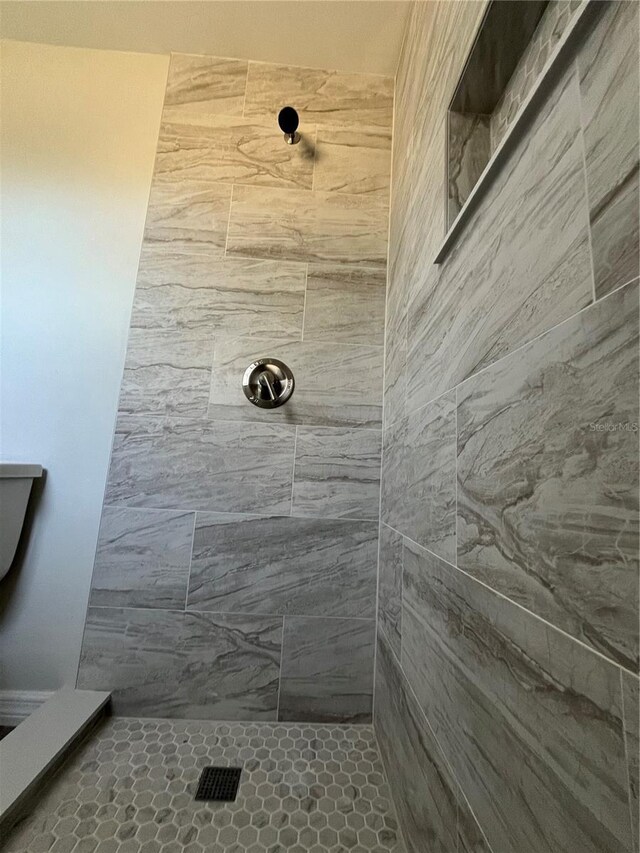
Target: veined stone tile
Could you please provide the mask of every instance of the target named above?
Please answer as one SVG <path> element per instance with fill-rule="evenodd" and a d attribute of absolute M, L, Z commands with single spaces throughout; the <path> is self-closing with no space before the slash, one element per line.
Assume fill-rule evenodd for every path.
<path fill-rule="evenodd" d="M 215 346 L 209 409 L 209 417 L 232 420 L 335 426 L 380 427 L 382 411 L 382 348 L 319 342 L 292 342 L 240 338 L 225 340 Z M 253 361 L 266 356 L 270 356 L 280 359 L 290 367 L 294 375 L 296 385 L 293 395 L 285 405 L 274 410 L 257 408 L 247 400 L 242 389 L 242 378 L 245 370 Z"/>
<path fill-rule="evenodd" d="M 454 389 L 421 409 L 414 411 L 386 430 L 384 437 L 382 503 L 382 520 L 397 530 L 450 562 L 455 562 L 456 542 L 456 406 Z"/>
<path fill-rule="evenodd" d="M 287 514 L 290 510 L 294 446 L 294 430 L 288 426 L 269 424 L 245 425 L 196 419 L 143 416 L 120 414 L 117 423 L 105 501 L 110 505 L 184 509 L 191 510 Z"/>
<path fill-rule="evenodd" d="M 634 834 L 634 853 L 638 853 L 640 846 L 640 819 L 639 810 L 640 788 L 639 768 L 640 758 L 640 682 L 636 676 L 621 670 L 625 729 L 626 752 L 627 758 L 629 782 L 629 799 L 632 830 Z"/>
<path fill-rule="evenodd" d="M 386 270 L 377 268 L 368 269 L 360 266 L 310 264 L 308 269 L 304 329 L 304 340 L 321 340 L 357 344 L 384 346 Z"/>
<path fill-rule="evenodd" d="M 495 853 L 553 853 L 619 853 L 632 850 L 624 749 L 619 668 L 485 587 L 406 539 L 404 550 L 402 646 L 402 666 Z"/>
<path fill-rule="evenodd" d="M 420 138 L 414 142 L 415 150 L 412 167 L 408 170 L 406 180 L 407 186 L 396 192 L 395 171 L 394 176 L 394 196 L 391 203 L 390 224 L 391 232 L 389 270 L 390 290 L 397 285 L 406 290 L 407 306 L 416 290 L 424 291 L 428 286 L 428 279 L 438 272 L 438 268 L 434 263 L 434 258 L 446 231 L 446 195 L 447 191 L 445 167 L 446 137 L 446 122 L 444 118 L 431 124 L 426 123 Z"/>
<path fill-rule="evenodd" d="M 380 431 L 352 429 L 298 427 L 296 443 L 293 495 L 293 515 L 366 518 L 378 519 L 379 511 L 381 450 L 382 437 Z"/>
<path fill-rule="evenodd" d="M 149 242 L 153 242 L 156 230 L 161 236 L 171 228 L 172 239 L 178 242 L 182 234 L 186 242 L 194 242 L 196 238 L 201 242 L 207 244 L 207 249 L 210 253 L 215 246 L 218 255 L 224 253 L 231 198 L 231 188 L 224 184 L 184 178 L 174 182 L 159 179 L 156 165 L 147 212 L 146 227 Z M 160 242 L 161 238 L 157 236 L 156 240 Z M 179 233 L 173 234 L 174 228 Z M 169 236 L 162 241 L 167 242 Z"/>
<path fill-rule="evenodd" d="M 385 633 L 380 633 L 378 643 L 374 725 L 381 753 L 399 815 L 408 853 L 454 853 L 457 849 L 457 792 L 445 759 L 416 702 L 407 685 L 406 680 L 386 640 Z"/>
<path fill-rule="evenodd" d="M 372 266 L 386 265 L 388 211 L 363 196 L 322 192 L 236 186 L 234 188 L 228 232 L 227 253 L 233 255 L 308 261 L 323 261 L 337 263 L 359 263 Z"/>
<path fill-rule="evenodd" d="M 78 680 L 78 688 L 111 690 L 114 714 L 138 714 L 142 716 L 237 720 L 276 720 L 279 668 L 282 643 L 282 618 L 109 608 L 89 608 L 85 630 Z"/>
<path fill-rule="evenodd" d="M 458 390 L 458 566 L 629 669 L 638 667 L 638 485 L 637 430 L 638 414 L 638 286 L 630 284 L 463 384 Z"/>
<path fill-rule="evenodd" d="M 182 609 L 185 605 L 195 519 L 194 514 L 167 511 L 143 510 L 105 506 L 102 515 L 89 604 L 96 606 L 174 608 Z"/>
<path fill-rule="evenodd" d="M 639 110 L 640 90 L 638 60 L 639 50 L 639 8 L 636 2 L 613 2 L 604 4 L 604 13 L 578 56 L 581 95 L 596 293 L 598 298 L 638 276 L 640 264 L 639 191 Z"/>
<path fill-rule="evenodd" d="M 387 302 L 384 391 L 384 421 L 386 426 L 397 420 L 406 414 L 406 391 L 407 319 L 407 315 L 404 291 L 398 286 L 393 291 L 389 288 Z"/>
<path fill-rule="evenodd" d="M 370 720 L 373 689 L 373 668 L 375 637 L 375 622 L 367 620 L 337 619 L 316 619 L 301 617 L 285 617 L 279 712 L 279 720 L 329 722 L 364 722 Z"/>
<path fill-rule="evenodd" d="M 561 79 L 527 134 L 506 163 L 435 278 L 426 277 L 426 286 L 418 288 L 409 312 L 408 339 L 408 380 L 410 406 L 415 409 L 590 303 L 592 296 L 592 284 L 576 78 L 573 70 Z"/>
<path fill-rule="evenodd" d="M 300 264 L 276 261 L 222 258 L 213 251 L 206 253 L 192 253 L 188 247 L 173 246 L 169 252 L 162 247 L 144 245 L 142 254 L 132 314 L 132 326 L 150 329 L 168 329 L 186 336 L 194 335 L 213 344 L 214 337 L 220 335 L 265 336 L 297 340 L 301 339 L 304 307 L 306 266 Z M 210 371 L 212 361 L 211 351 L 208 366 Z"/>
<path fill-rule="evenodd" d="M 403 553 L 403 536 L 382 523 L 380 527 L 379 566 L 379 591 L 378 614 L 379 626 L 384 632 L 393 652 L 399 660 L 401 652 L 402 622 L 402 575 Z"/>
<path fill-rule="evenodd" d="M 285 145 L 273 119 L 267 124 L 221 115 L 201 115 L 169 121 L 165 113 L 160 133 L 154 174 L 164 182 L 200 181 L 311 189 L 314 165 L 314 149 L 305 144 Z"/>
<path fill-rule="evenodd" d="M 391 135 L 389 131 L 372 128 L 353 128 L 348 130 L 331 127 L 318 129 L 316 141 L 316 156 L 313 183 L 314 189 L 355 194 L 362 194 L 377 200 L 382 205 L 387 205 L 389 201 L 390 173 L 391 169 Z"/>
<path fill-rule="evenodd" d="M 215 57 L 173 53 L 171 58 L 164 105 L 164 114 L 173 118 L 222 113 L 229 115 L 242 115 L 248 66 L 248 61 Z"/>
<path fill-rule="evenodd" d="M 258 517 L 198 513 L 187 605 L 188 609 L 270 615 L 348 616 L 373 618 L 375 611 L 378 522 L 294 518 Z"/>
<path fill-rule="evenodd" d="M 119 405 L 120 411 L 137 414 L 150 413 L 183 415 L 193 417 L 206 416 L 213 354 L 213 340 L 210 335 L 205 335 L 205 328 L 190 328 L 159 329 L 131 327 L 130 331 Z"/>
<path fill-rule="evenodd" d="M 390 129 L 392 125 L 394 82 L 393 77 L 253 62 L 249 62 L 249 68 L 244 116 L 271 121 L 285 103 L 294 105 L 300 116 L 300 130 L 302 134 L 309 133 L 310 126 L 351 126 L 357 128 L 372 126 Z"/>

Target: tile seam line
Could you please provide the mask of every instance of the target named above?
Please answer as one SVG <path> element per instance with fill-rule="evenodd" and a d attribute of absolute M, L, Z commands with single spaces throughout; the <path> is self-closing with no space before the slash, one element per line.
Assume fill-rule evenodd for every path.
<path fill-rule="evenodd" d="M 385 419 L 385 380 L 387 364 L 387 353 L 388 343 L 387 326 L 389 315 L 390 255 L 391 239 L 391 219 L 393 192 L 393 183 L 394 139 L 396 119 L 397 91 L 397 67 L 393 77 L 393 99 L 391 119 L 391 142 L 389 156 L 389 188 L 387 204 L 387 228 L 385 270 L 385 300 L 383 326 L 380 434 L 381 432 L 378 489 L 378 533 L 376 569 L 375 577 L 376 581 L 373 665 L 371 708 L 371 721 L 375 731 L 375 711 L 377 672 L 377 653 L 380 612 L 381 528 L 383 484 L 384 431 Z M 401 51 L 408 31 L 408 22 L 411 15 L 411 10 L 409 10 L 404 30 Z"/>
<path fill-rule="evenodd" d="M 344 516 L 340 517 L 307 515 L 273 514 L 262 514 L 257 511 L 244 511 L 230 512 L 218 510 L 188 509 L 171 507 L 167 508 L 157 507 L 136 506 L 120 504 L 104 504 L 102 509 L 130 510 L 135 511 L 171 513 L 175 515 L 184 515 L 191 514 L 228 516 L 230 518 L 239 516 L 241 520 L 292 520 L 292 519 L 350 523 L 351 522 L 366 523 L 370 525 L 376 525 L 380 522 L 375 516 L 363 517 Z"/>
<path fill-rule="evenodd" d="M 585 197 L 585 208 L 586 228 L 589 252 L 591 278 L 592 304 L 598 302 L 596 288 L 591 217 L 591 206 L 589 192 L 589 182 L 588 178 L 583 100 L 580 82 L 579 51 L 573 63 L 574 88 L 578 115 L 581 157 L 582 161 L 583 182 Z"/>
<path fill-rule="evenodd" d="M 191 536 L 191 540 L 189 562 L 185 595 L 184 612 L 187 612 L 191 580 L 191 575 L 194 551 L 195 549 L 195 534 L 197 526 L 197 513 L 193 512 L 193 520 Z"/>
<path fill-rule="evenodd" d="M 481 832 L 485 842 L 490 852 L 493 853 L 493 849 L 482 826 L 475 813 L 462 786 L 445 750 L 440 742 L 428 717 L 416 695 L 412 685 L 403 667 L 401 662 L 397 657 L 383 628 L 381 628 L 381 632 L 386 640 L 389 651 L 396 663 L 401 675 L 404 680 L 419 713 L 435 742 L 450 774 L 458 790 L 456 792 L 456 803 L 461 795 Z"/>
<path fill-rule="evenodd" d="M 369 432 L 378 434 L 382 433 L 382 427 L 377 427 L 342 424 L 334 425 L 307 423 L 296 424 L 280 421 L 272 422 L 267 419 L 263 420 L 233 420 L 222 418 L 212 418 L 204 416 L 177 414 L 169 414 L 154 412 L 130 412 L 119 409 L 117 415 L 129 418 L 141 419 L 145 418 L 155 422 L 162 420 L 169 421 L 177 421 L 191 423 L 195 425 L 207 425 L 216 423 L 267 426 L 274 426 L 291 430 L 295 429 L 348 431 L 357 432 Z M 226 408 L 225 404 L 215 404 Z"/>
<path fill-rule="evenodd" d="M 601 652 L 587 645 L 583 642 L 547 620 L 485 583 L 451 562 L 412 539 L 384 521 L 382 523 L 409 542 L 442 562 L 492 593 L 565 637 L 605 662 L 636 679 L 640 681 L 640 676 L 616 661 L 607 657 Z"/>
<path fill-rule="evenodd" d="M 625 757 L 626 780 L 627 784 L 627 799 L 629 811 L 631 842 L 631 846 L 633 850 L 638 849 L 634 846 L 637 839 L 636 834 L 640 831 L 640 827 L 634 826 L 634 818 L 632 800 L 631 759 L 629 752 L 628 743 L 626 717 L 625 689 L 624 686 L 623 671 L 620 670 L 619 677 L 621 700 L 622 724 L 624 753 Z"/>
<path fill-rule="evenodd" d="M 339 621 L 344 622 L 359 622 L 371 624 L 375 621 L 374 617 L 338 616 L 291 613 L 284 614 L 280 613 L 259 613 L 243 611 L 202 610 L 190 608 L 186 610 L 175 608 L 161 608 L 119 605 L 91 605 L 91 610 L 127 611 L 151 613 L 170 613 L 184 615 L 193 615 L 230 616 L 248 618 L 279 620 L 286 618 Z"/>
<path fill-rule="evenodd" d="M 385 429 L 397 423 L 409 414 L 417 413 L 444 395 L 470 382 L 525 348 L 537 342 L 545 336 L 577 318 L 586 311 L 595 309 L 605 301 L 626 288 L 640 281 L 639 277 L 635 276 L 604 295 L 594 302 L 592 301 L 585 305 L 574 313 L 545 330 L 529 340 L 520 344 L 514 349 L 482 368 L 461 380 L 457 383 L 435 397 L 415 408 L 411 409 L 408 413 L 385 425 Z"/>

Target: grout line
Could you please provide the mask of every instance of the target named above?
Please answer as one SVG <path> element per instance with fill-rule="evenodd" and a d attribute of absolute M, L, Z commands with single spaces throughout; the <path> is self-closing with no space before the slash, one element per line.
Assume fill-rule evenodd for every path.
<path fill-rule="evenodd" d="M 316 170 L 317 162 L 317 151 L 318 133 L 319 129 L 317 124 L 315 124 L 314 135 L 314 154 L 313 161 L 312 176 L 311 191 L 314 191 L 315 187 Z"/>
<path fill-rule="evenodd" d="M 457 566 L 458 554 L 458 479 L 458 438 L 459 434 L 458 427 L 458 387 L 456 387 L 454 403 L 455 409 L 455 424 L 454 445 L 455 467 L 455 478 L 454 482 L 455 494 L 455 519 L 454 542 L 454 559 Z"/>
<path fill-rule="evenodd" d="M 185 604 L 184 611 L 187 612 L 191 575 L 193 553 L 195 542 L 195 534 L 197 515 L 194 511 L 194 513 L 192 532 L 190 554 L 189 564 L 185 597 Z"/>
<path fill-rule="evenodd" d="M 595 278 L 595 269 L 593 247 L 592 243 L 591 214 L 591 203 L 590 205 L 587 171 L 586 145 L 584 132 L 585 124 L 584 120 L 582 98 L 580 86 L 580 74 L 577 56 L 574 62 L 574 69 L 573 73 L 579 120 L 579 130 L 582 164 L 586 210 L 586 225 L 590 262 L 592 293 L 592 298 L 594 305 L 597 301 Z"/>
<path fill-rule="evenodd" d="M 285 614 L 282 617 L 282 632 L 281 647 L 279 671 L 278 682 L 278 690 L 276 714 L 276 722 L 279 722 L 280 712 L 280 704 L 282 689 L 282 677 L 284 653 L 285 627 Z"/>
<path fill-rule="evenodd" d="M 289 517 L 293 517 L 294 497 L 295 474 L 296 458 L 297 448 L 298 426 L 295 427 L 293 452 L 292 465 L 291 488 L 290 501 L 290 506 Z"/>
<path fill-rule="evenodd" d="M 186 610 L 173 607 L 145 607 L 133 605 L 91 605 L 91 610 L 126 611 L 153 613 L 168 613 L 209 616 L 240 617 L 247 619 L 283 619 L 285 615 L 289 618 L 346 622 L 355 622 L 369 624 L 374 624 L 374 617 L 350 616 L 338 616 L 297 613 L 269 613 L 231 610 L 227 611 L 216 609 L 208 610 L 191 607 Z"/>
<path fill-rule="evenodd" d="M 631 765 L 631 757 L 629 749 L 627 732 L 625 700 L 625 691 L 623 677 L 623 672 L 621 669 L 619 675 L 621 698 L 622 724 L 623 740 L 625 758 L 627 785 L 627 798 L 631 829 L 631 835 L 632 847 L 636 848 L 634 846 L 637 839 L 637 833 L 640 833 L 640 827 L 634 825 L 634 817 L 632 805 L 632 784 L 630 767 Z"/>
<path fill-rule="evenodd" d="M 232 183 L 229 201 L 229 210 L 225 240 L 225 246 L 224 251 L 222 254 L 223 259 L 228 257 L 227 252 L 229 237 L 230 226 L 232 211 L 233 195 L 234 187 L 234 183 Z"/>
<path fill-rule="evenodd" d="M 307 303 L 308 283 L 309 264 L 307 262 L 305 272 L 304 296 L 303 303 L 303 311 L 301 333 L 301 342 L 304 341 L 304 335 Z"/>
<path fill-rule="evenodd" d="M 459 781 L 456 773 L 448 758 L 447 754 L 439 740 L 422 704 L 418 698 L 401 662 L 393 650 L 392 646 L 384 630 L 382 630 L 389 651 L 396 663 L 399 670 L 400 676 L 404 681 L 409 694 L 416 706 L 420 715 L 434 740 L 449 773 L 456 788 L 456 805 L 458 809 L 460 796 L 463 798 L 480 831 L 489 850 L 493 853 L 493 849 L 489 843 L 488 839 Z"/>
<path fill-rule="evenodd" d="M 224 516 L 241 520 L 245 519 L 300 520 L 310 520 L 351 523 L 351 522 L 366 523 L 373 525 L 378 523 L 378 519 L 373 516 L 366 517 L 354 516 L 343 516 L 339 517 L 322 515 L 298 514 L 294 515 L 279 513 L 262 513 L 250 510 L 228 511 L 193 508 L 169 508 L 141 506 L 122 504 L 104 504 L 103 509 L 129 510 L 137 512 L 151 512 L 181 514 L 194 514 Z"/>
<path fill-rule="evenodd" d="M 489 591 L 496 596 L 523 611 L 532 617 L 598 657 L 607 663 L 626 673 L 634 675 L 634 673 L 618 662 L 605 656 L 602 652 L 586 644 L 581 640 L 568 633 L 563 629 L 548 621 L 543 617 L 520 604 L 487 584 L 453 563 L 413 540 L 405 534 L 383 521 L 385 525 L 411 543 L 447 565 Z"/>
<path fill-rule="evenodd" d="M 244 120 L 246 117 L 246 107 L 248 87 L 249 76 L 249 72 L 251 64 L 251 60 L 247 60 L 247 69 L 245 77 L 245 82 L 243 102 L 242 111 L 241 115 Z"/>
<path fill-rule="evenodd" d="M 388 342 L 387 329 L 389 314 L 390 253 L 391 235 L 391 210 L 393 195 L 393 145 L 395 134 L 397 93 L 396 88 L 396 78 L 394 74 L 393 103 L 391 129 L 391 148 L 389 162 L 389 191 L 387 207 L 387 231 L 385 273 L 385 305 L 383 325 L 382 391 L 381 398 L 381 431 L 379 483 L 378 518 L 378 548 L 376 570 L 376 596 L 375 609 L 373 671 L 371 711 L 371 720 L 375 730 L 375 710 L 378 636 L 380 617 L 380 581 L 381 561 L 380 557 L 381 547 L 381 519 L 382 515 L 384 439 L 385 405 L 385 386 Z M 406 36 L 408 25 L 406 23 L 403 41 Z M 407 21 L 412 13 L 410 9 Z"/>
<path fill-rule="evenodd" d="M 522 343 L 499 358 L 468 376 L 435 397 L 408 412 L 403 416 L 398 417 L 395 421 L 385 425 L 385 430 L 397 423 L 404 417 L 420 411 L 444 395 L 460 387 L 482 375 L 486 372 L 494 368 L 502 362 L 527 347 L 539 341 L 547 335 L 577 318 L 586 311 L 596 310 L 603 302 L 630 285 L 638 281 L 638 277 L 636 276 L 600 298 L 595 303 L 591 302 L 549 328 L 541 332 L 534 337 Z"/>

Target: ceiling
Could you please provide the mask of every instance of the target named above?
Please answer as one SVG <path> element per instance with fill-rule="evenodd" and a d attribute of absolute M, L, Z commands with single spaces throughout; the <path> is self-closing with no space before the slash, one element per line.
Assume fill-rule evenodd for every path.
<path fill-rule="evenodd" d="M 203 3 L 187 0 L 4 0 L 0 4 L 0 35 L 4 38 L 61 45 L 140 52 L 167 53 L 171 51 L 225 56 L 296 65 L 391 75 L 395 73 L 410 2 L 403 0 L 209 0 Z"/>

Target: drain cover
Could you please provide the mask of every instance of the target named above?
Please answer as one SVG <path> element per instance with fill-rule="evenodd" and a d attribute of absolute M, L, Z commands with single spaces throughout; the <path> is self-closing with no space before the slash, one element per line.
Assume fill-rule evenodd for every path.
<path fill-rule="evenodd" d="M 205 767 L 201 775 L 194 800 L 205 801 L 232 801 L 236 799 L 242 768 L 238 767 Z"/>

